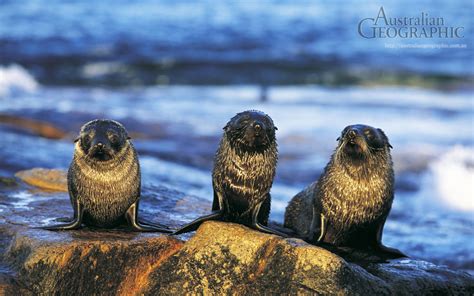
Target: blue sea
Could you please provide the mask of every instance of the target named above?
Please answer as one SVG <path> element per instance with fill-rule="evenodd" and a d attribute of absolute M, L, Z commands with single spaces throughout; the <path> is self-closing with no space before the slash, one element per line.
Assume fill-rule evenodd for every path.
<path fill-rule="evenodd" d="M 363 75 L 393 75 L 396 81 L 404 78 L 405 74 L 429 74 L 443 77 L 473 75 L 472 54 L 472 20 L 473 1 L 360 1 L 356 0 L 340 1 L 144 1 L 29 1 L 3 0 L 0 4 L 0 64 L 18 63 L 28 68 L 41 82 L 51 84 L 97 84 L 128 85 L 180 83 L 190 84 L 292 84 L 317 83 L 336 84 L 359 81 Z M 358 23 L 365 18 L 376 18 L 382 6 L 387 18 L 420 17 L 423 12 L 430 17 L 443 18 L 445 27 L 465 27 L 460 33 L 464 38 L 423 38 L 401 39 L 382 38 L 366 39 L 358 34 Z M 399 45 L 464 45 L 468 48 L 398 48 Z"/>

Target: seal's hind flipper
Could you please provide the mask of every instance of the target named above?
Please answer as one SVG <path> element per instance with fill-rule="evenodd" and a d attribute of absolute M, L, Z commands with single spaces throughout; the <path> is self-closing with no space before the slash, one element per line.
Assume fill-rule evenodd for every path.
<path fill-rule="evenodd" d="M 145 232 L 156 232 L 169 233 L 173 233 L 173 231 L 169 229 L 152 223 L 148 223 L 144 224 L 140 223 L 138 219 L 138 200 L 130 206 L 125 215 L 126 218 L 128 222 L 133 229 L 134 231 Z"/>
<path fill-rule="evenodd" d="M 185 233 L 197 230 L 200 225 L 205 221 L 218 220 L 223 217 L 223 211 L 213 211 L 211 214 L 197 218 L 197 219 L 182 227 L 173 233 L 173 235 L 176 235 Z"/>

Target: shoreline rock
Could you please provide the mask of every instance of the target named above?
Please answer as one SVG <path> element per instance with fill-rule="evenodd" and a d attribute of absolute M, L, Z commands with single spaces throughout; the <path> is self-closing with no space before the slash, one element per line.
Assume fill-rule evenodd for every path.
<path fill-rule="evenodd" d="M 89 233 L 83 230 L 77 231 L 68 238 L 69 234 L 59 233 L 56 238 L 51 234 L 41 230 L 27 230 L 16 234 L 6 253 L 6 260 L 17 272 L 17 281 L 29 292 L 35 295 L 44 294 L 66 295 L 74 291 L 80 295 L 107 294 L 113 291 L 120 295 L 136 295 L 146 286 L 147 274 L 152 270 L 157 269 L 162 261 L 181 249 L 183 242 L 168 236 L 148 237 L 133 233 L 111 232 L 99 232 Z"/>
<path fill-rule="evenodd" d="M 59 169 L 52 169 L 36 168 L 32 168 L 34 169 L 20 171 L 15 174 L 15 176 L 30 185 L 45 189 L 66 192 L 68 191 L 67 186 L 67 172 L 63 170 Z"/>
<path fill-rule="evenodd" d="M 447 269 L 427 262 L 410 259 L 401 259 L 381 264 L 370 264 L 364 267 L 347 261 L 323 248 L 310 245 L 298 239 L 284 239 L 273 235 L 263 234 L 238 224 L 218 222 L 205 222 L 188 242 L 184 242 L 174 237 L 155 234 L 140 234 L 121 231 L 91 230 L 87 229 L 71 232 L 52 233 L 48 231 L 24 228 L 15 234 L 5 254 L 5 259 L 16 272 L 15 281 L 24 294 L 67 294 L 71 291 L 77 291 L 80 295 L 99 294 L 135 295 L 188 294 L 268 294 L 395 295 L 468 295 L 474 293 L 474 278 L 466 273 Z"/>
<path fill-rule="evenodd" d="M 152 294 L 194 293 L 201 294 L 215 293 L 222 294 L 270 294 L 375 295 L 420 295 L 434 293 L 442 293 L 454 295 L 470 294 L 474 292 L 474 278 L 466 273 L 454 271 L 427 262 L 409 259 L 401 259 L 381 264 L 375 263 L 363 267 L 357 264 L 351 263 L 325 249 L 310 245 L 298 239 L 284 239 L 273 235 L 263 234 L 237 224 L 217 222 L 206 222 L 200 227 L 195 235 L 173 256 L 151 275 L 153 286 L 146 292 Z"/>
<path fill-rule="evenodd" d="M 63 130 L 59 128 L 48 122 L 41 120 L 37 120 L 9 114 L 0 113 L 0 124 L 5 124 L 12 127 L 46 138 L 51 139 L 61 139 L 65 138 L 68 134 Z"/>
<path fill-rule="evenodd" d="M 191 238 L 186 235 L 175 237 L 151 233 L 134 233 L 125 228 L 109 230 L 85 228 L 75 231 L 53 232 L 35 228 L 58 217 L 71 215 L 68 195 L 63 191 L 33 191 L 20 181 L 17 186 L 12 187 L 0 185 L 0 199 L 5 207 L 0 210 L 0 249 L 2 254 L 0 262 L 0 294 L 12 295 L 69 294 L 73 291 L 82 295 L 97 294 L 129 295 L 184 294 L 293 294 L 312 295 L 316 294 L 357 295 L 470 295 L 474 294 L 474 277 L 465 272 L 452 270 L 423 261 L 412 259 L 399 259 L 384 263 L 350 262 L 326 249 L 308 244 L 298 239 L 285 239 L 274 235 L 264 234 L 238 224 L 218 222 L 205 222 Z M 202 212 L 209 206 L 211 202 L 162 186 L 144 186 L 142 216 L 147 219 L 156 220 L 175 227 L 187 221 L 186 212 Z M 29 184 L 42 184 L 50 181 L 54 184 L 65 184 L 64 171 L 36 170 L 18 174 L 24 181 L 26 176 L 33 176 L 36 181 Z"/>

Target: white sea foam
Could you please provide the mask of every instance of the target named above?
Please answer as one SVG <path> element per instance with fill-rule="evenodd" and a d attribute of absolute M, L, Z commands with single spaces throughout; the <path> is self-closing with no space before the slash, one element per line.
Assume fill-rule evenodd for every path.
<path fill-rule="evenodd" d="M 35 200 L 33 195 L 30 193 L 25 191 L 21 191 L 12 195 L 12 197 L 16 199 L 12 204 L 14 208 L 29 210 L 31 209 L 30 204 L 32 202 Z"/>
<path fill-rule="evenodd" d="M 431 164 L 430 169 L 433 175 L 433 180 L 437 190 L 437 194 L 442 202 L 453 209 L 465 211 L 474 211 L 474 149 L 462 146 L 455 146 L 443 155 L 436 161 Z"/>
<path fill-rule="evenodd" d="M 29 72 L 25 69 L 19 65 L 14 64 L 7 66 L 0 66 L 0 97 L 3 97 L 11 95 L 17 92 L 26 92 L 31 93 L 38 89 L 39 84 Z"/>

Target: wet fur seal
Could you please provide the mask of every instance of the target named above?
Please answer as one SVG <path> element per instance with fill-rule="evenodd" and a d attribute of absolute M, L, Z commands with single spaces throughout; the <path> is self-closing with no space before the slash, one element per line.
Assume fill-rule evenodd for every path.
<path fill-rule="evenodd" d="M 365 125 L 359 124 L 346 126 L 338 139 L 338 145 L 318 181 L 312 184 L 293 198 L 286 209 L 284 226 L 294 230 L 301 236 L 313 242 L 328 243 L 336 246 L 380 252 L 391 258 L 406 257 L 403 253 L 396 249 L 385 247 L 382 243 L 383 228 L 390 211 L 394 197 L 394 176 L 393 165 L 390 152 L 391 146 L 385 133 L 380 129 Z"/>
<path fill-rule="evenodd" d="M 215 156 L 212 178 L 214 192 L 214 196 L 211 214 L 199 218 L 178 230 L 174 234 L 179 234 L 196 230 L 204 221 L 211 220 L 229 221 L 246 225 L 260 231 L 284 236 L 284 234 L 267 226 L 270 210 L 271 201 L 270 190 L 274 179 L 278 155 L 275 133 L 276 128 L 271 118 L 261 111 L 249 110 L 237 114 L 225 125 L 223 136 Z"/>
<path fill-rule="evenodd" d="M 136 151 L 124 126 L 116 121 L 104 119 L 97 119 L 84 124 L 81 129 L 79 137 L 75 141 L 74 156 L 69 168 L 67 177 L 70 200 L 74 211 L 74 217 L 68 223 L 43 227 L 49 230 L 70 230 L 80 228 L 82 224 L 95 227 L 106 228 L 114 227 L 126 220 L 134 231 L 153 231 L 171 233 L 169 229 L 149 223 L 143 224 L 138 221 L 138 213 L 141 183 L 140 167 Z"/>

